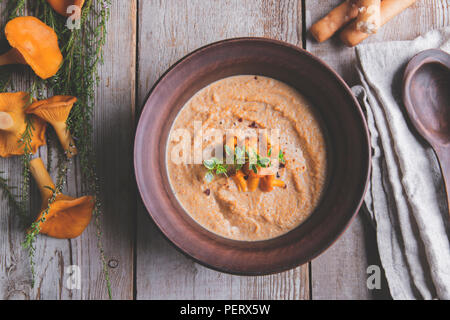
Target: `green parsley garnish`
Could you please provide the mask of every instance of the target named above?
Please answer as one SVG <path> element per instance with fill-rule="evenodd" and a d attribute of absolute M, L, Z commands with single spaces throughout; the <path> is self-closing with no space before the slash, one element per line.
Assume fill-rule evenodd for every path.
<path fill-rule="evenodd" d="M 208 171 L 205 176 L 205 179 L 208 183 L 212 181 L 214 177 L 214 172 L 217 176 L 218 175 L 222 174 L 228 177 L 228 165 L 224 164 L 222 164 L 220 160 L 216 158 L 211 158 L 211 159 L 203 161 L 203 165 L 208 169 Z"/>

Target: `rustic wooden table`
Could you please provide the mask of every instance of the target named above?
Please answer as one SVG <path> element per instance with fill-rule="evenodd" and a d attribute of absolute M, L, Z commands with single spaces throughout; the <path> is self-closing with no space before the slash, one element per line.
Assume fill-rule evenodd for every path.
<path fill-rule="evenodd" d="M 337 38 L 322 44 L 315 43 L 307 33 L 309 26 L 338 4 L 339 0 L 112 0 L 112 4 L 108 43 L 105 51 L 105 62 L 101 69 L 101 83 L 96 96 L 95 127 L 98 168 L 104 197 L 103 236 L 115 299 L 361 299 L 388 298 L 387 284 L 383 283 L 382 289 L 369 291 L 366 286 L 366 266 L 379 263 L 374 232 L 366 217 L 361 213 L 341 238 L 321 256 L 302 266 L 284 273 L 261 277 L 239 277 L 212 271 L 197 264 L 182 255 L 164 240 L 151 221 L 137 194 L 133 173 L 132 156 L 134 133 L 140 110 L 151 87 L 165 70 L 184 55 L 201 46 L 221 39 L 244 36 L 262 36 L 286 41 L 307 49 L 324 60 L 339 72 L 351 86 L 356 83 L 354 50 L 341 46 Z M 97 245 L 95 228 L 92 224 L 82 236 L 74 240 L 58 240 L 40 236 L 37 243 L 37 285 L 32 289 L 27 254 L 21 247 L 23 232 L 12 215 L 6 201 L 0 201 L 0 299 L 106 299 L 107 295 Z M 450 0 L 420 0 L 367 41 L 411 39 L 432 29 L 450 25 Z M 5 171 L 12 182 L 17 184 L 21 178 L 20 161 L 0 159 L 0 171 Z M 65 284 L 69 276 L 66 268 L 70 265 L 79 265 L 82 274 L 81 289 L 69 290 Z M 79 193 L 77 173 L 79 168 L 75 165 L 70 174 L 67 192 L 73 195 Z M 34 185 L 32 207 L 36 208 L 38 195 Z M 18 88 L 26 87 L 27 82 L 18 78 Z M 43 148 L 40 155 L 45 159 L 47 154 Z"/>

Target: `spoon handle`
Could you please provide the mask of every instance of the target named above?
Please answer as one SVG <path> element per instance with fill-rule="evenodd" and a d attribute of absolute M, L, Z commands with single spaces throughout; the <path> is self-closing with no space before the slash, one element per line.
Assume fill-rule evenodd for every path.
<path fill-rule="evenodd" d="M 449 145 L 445 145 L 443 146 L 439 146 L 435 147 L 435 151 L 437 155 L 440 165 L 443 177 L 445 184 L 447 196 L 447 202 L 449 210 L 449 216 L 450 214 L 450 161 L 450 147 Z"/>

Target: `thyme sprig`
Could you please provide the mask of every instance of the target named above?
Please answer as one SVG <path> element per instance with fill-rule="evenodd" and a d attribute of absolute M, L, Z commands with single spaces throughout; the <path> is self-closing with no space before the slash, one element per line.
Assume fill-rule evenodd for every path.
<path fill-rule="evenodd" d="M 61 49 L 64 57 L 63 64 L 56 76 L 47 81 L 47 86 L 53 94 L 70 95 L 77 97 L 78 99 L 67 121 L 68 127 L 77 143 L 78 154 L 81 170 L 83 188 L 86 192 L 95 196 L 94 221 L 96 227 L 97 245 L 99 249 L 101 262 L 109 297 L 112 297 L 111 287 L 107 262 L 102 242 L 101 218 L 102 208 L 99 182 L 96 171 L 96 159 L 93 144 L 93 127 L 92 123 L 94 110 L 95 90 L 99 82 L 98 66 L 103 62 L 103 47 L 106 41 L 106 25 L 110 15 L 110 0 L 95 1 L 87 0 L 83 8 L 80 23 L 81 29 L 70 30 L 65 27 L 66 20 L 56 15 L 52 9 L 45 0 L 39 0 L 38 4 L 39 18 L 54 28 L 62 45 Z"/>
<path fill-rule="evenodd" d="M 103 61 L 103 47 L 106 43 L 107 25 L 110 14 L 110 0 L 103 0 L 99 1 L 87 0 L 83 8 L 80 22 L 81 28 L 72 30 L 66 28 L 66 19 L 57 16 L 45 0 L 39 0 L 38 4 L 39 18 L 54 28 L 62 45 L 61 48 L 64 58 L 63 64 L 56 76 L 47 81 L 47 86 L 53 94 L 70 95 L 78 98 L 67 121 L 68 127 L 76 141 L 84 191 L 96 197 L 93 213 L 98 247 L 109 298 L 113 297 L 112 292 L 107 261 L 103 247 L 102 240 L 101 220 L 102 208 L 99 181 L 96 171 L 96 158 L 93 146 L 93 117 L 95 94 L 95 89 L 99 83 L 98 67 Z"/>
<path fill-rule="evenodd" d="M 18 187 L 11 186 L 9 185 L 9 181 L 5 178 L 0 176 L 0 188 L 3 192 L 3 198 L 7 200 L 9 205 L 17 212 L 20 218 L 20 222 L 24 222 L 26 219 L 27 214 L 26 209 L 23 203 L 18 199 L 17 200 L 17 196 L 14 192 L 17 188 Z M 5 174 L 1 170 L 0 174 Z"/>
<path fill-rule="evenodd" d="M 78 160 L 81 168 L 82 186 L 84 191 L 95 196 L 96 201 L 93 212 L 98 246 L 109 299 L 112 295 L 108 267 L 102 243 L 101 216 L 102 211 L 99 182 L 96 171 L 96 158 L 93 146 L 93 118 L 95 90 L 99 82 L 98 66 L 103 62 L 103 47 L 106 41 L 107 25 L 110 15 L 110 0 L 87 0 L 83 6 L 80 24 L 82 28 L 70 30 L 66 26 L 66 18 L 55 13 L 46 0 L 7 0 L 6 16 L 10 19 L 23 15 L 31 13 L 45 23 L 54 29 L 58 37 L 60 46 L 64 58 L 61 68 L 55 76 L 47 80 L 42 80 L 36 77 L 31 90 L 34 96 L 42 98 L 44 90 L 48 96 L 55 95 L 71 95 L 78 98 L 67 121 L 68 127 L 76 141 L 78 152 Z M 30 263 L 34 274 L 34 258 L 36 237 L 39 233 L 39 222 L 35 222 L 27 233 L 23 246 L 30 250 Z M 66 163 L 58 161 L 58 175 L 54 194 L 61 192 L 67 170 Z M 12 70 L 5 66 L 5 72 L 0 77 L 0 92 L 12 87 L 10 74 Z M 29 185 L 29 163 L 30 157 L 27 152 L 23 159 L 24 173 L 23 186 Z M 28 192 L 21 192 L 24 199 L 28 199 Z M 24 145 L 28 140 L 24 139 Z"/>
<path fill-rule="evenodd" d="M 22 161 L 23 167 L 22 180 L 21 195 L 22 202 L 27 202 L 29 198 L 29 193 L 30 171 L 30 163 L 32 156 L 32 149 L 31 144 L 33 136 L 33 131 L 34 129 L 32 117 L 27 115 L 25 120 L 26 124 L 25 130 L 18 142 L 19 142 L 20 147 L 23 147 L 23 152 Z"/>

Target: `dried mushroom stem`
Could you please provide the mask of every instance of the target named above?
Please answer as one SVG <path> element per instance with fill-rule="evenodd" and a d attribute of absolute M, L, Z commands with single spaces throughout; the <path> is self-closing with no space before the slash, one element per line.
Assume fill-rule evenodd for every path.
<path fill-rule="evenodd" d="M 356 28 L 360 31 L 368 34 L 372 34 L 376 33 L 381 23 L 381 15 L 380 8 L 381 0 L 359 0 L 358 5 L 359 11 L 358 16 L 356 22 Z"/>
<path fill-rule="evenodd" d="M 330 12 L 323 18 L 311 26 L 310 31 L 311 33 L 318 42 L 322 42 L 327 40 L 331 37 L 342 27 L 353 19 L 357 17 L 358 13 L 358 8 L 356 4 L 356 0 L 346 0 L 337 7 Z"/>
<path fill-rule="evenodd" d="M 381 19 L 380 27 L 384 25 L 400 13 L 409 7 L 418 0 L 383 0 L 380 7 Z M 355 21 L 349 25 L 341 32 L 340 37 L 343 43 L 348 46 L 351 47 L 355 46 L 367 38 L 370 34 L 357 30 L 357 22 Z"/>

